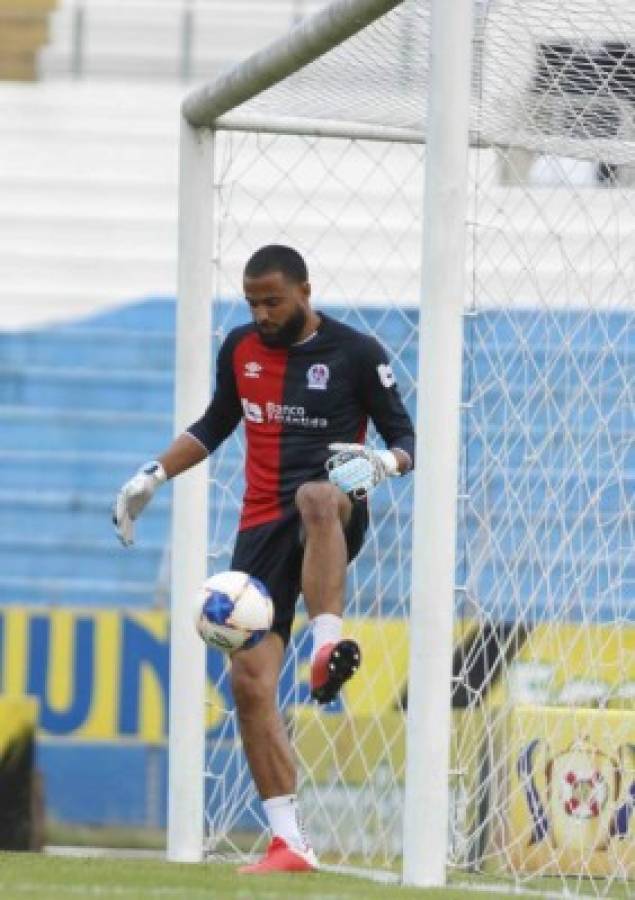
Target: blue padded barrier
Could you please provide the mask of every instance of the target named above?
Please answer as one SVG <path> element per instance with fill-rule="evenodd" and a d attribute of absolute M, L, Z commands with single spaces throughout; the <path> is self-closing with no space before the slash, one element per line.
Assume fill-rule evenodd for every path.
<path fill-rule="evenodd" d="M 36 764 L 44 773 L 44 788 L 47 805 L 47 813 L 54 821 L 92 825 L 165 827 L 166 817 L 167 754 L 164 747 L 138 746 L 110 743 L 86 744 L 62 741 L 40 741 L 37 746 Z"/>

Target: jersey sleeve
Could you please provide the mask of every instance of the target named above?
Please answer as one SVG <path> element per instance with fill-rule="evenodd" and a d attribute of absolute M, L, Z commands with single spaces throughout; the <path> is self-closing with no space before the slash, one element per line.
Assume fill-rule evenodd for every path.
<path fill-rule="evenodd" d="M 237 390 L 233 366 L 233 353 L 236 342 L 231 333 L 225 340 L 218 353 L 216 368 L 216 382 L 213 397 L 202 417 L 187 428 L 187 432 L 197 439 L 207 450 L 210 454 L 234 431 L 242 416 L 242 408 Z"/>
<path fill-rule="evenodd" d="M 359 362 L 360 398 L 363 407 L 372 420 L 376 428 L 388 448 L 404 450 L 414 464 L 415 434 L 412 421 L 404 405 L 387 353 L 381 344 L 373 338 L 368 338 L 364 342 Z"/>

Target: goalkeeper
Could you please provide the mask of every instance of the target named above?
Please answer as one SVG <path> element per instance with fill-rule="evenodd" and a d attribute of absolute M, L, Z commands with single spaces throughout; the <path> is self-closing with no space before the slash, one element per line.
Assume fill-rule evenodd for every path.
<path fill-rule="evenodd" d="M 246 487 L 231 567 L 257 577 L 267 586 L 275 605 L 273 629 L 256 646 L 236 651 L 231 658 L 231 680 L 244 749 L 274 836 L 266 855 L 247 872 L 308 871 L 318 864 L 301 831 L 296 808 L 296 772 L 290 745 L 277 705 L 277 685 L 300 590 L 311 621 L 313 640 L 310 681 L 311 696 L 319 703 L 329 703 L 360 665 L 360 649 L 355 641 L 341 639 L 347 564 L 360 552 L 368 522 L 367 496 L 382 479 L 402 475 L 413 466 L 414 428 L 404 407 L 386 353 L 376 340 L 311 308 L 308 275 L 304 259 L 292 248 L 271 244 L 255 252 L 244 269 L 244 291 L 253 323 L 233 329 L 218 352 L 215 393 L 205 413 L 160 456 L 146 465 L 123 486 L 116 499 L 112 519 L 125 546 L 132 545 L 134 521 L 160 485 L 211 455 L 244 418 L 246 439 Z M 369 416 L 389 449 L 379 452 L 363 444 Z"/>

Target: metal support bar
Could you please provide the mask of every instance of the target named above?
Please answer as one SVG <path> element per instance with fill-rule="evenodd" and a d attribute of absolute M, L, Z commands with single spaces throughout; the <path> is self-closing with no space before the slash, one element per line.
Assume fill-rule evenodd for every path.
<path fill-rule="evenodd" d="M 188 81 L 192 77 L 193 59 L 194 25 L 194 11 L 189 3 L 183 8 L 181 30 L 180 78 L 184 81 Z"/>
<path fill-rule="evenodd" d="M 413 129 L 334 120 L 287 117 L 279 116 L 249 116 L 237 113 L 229 113 L 216 120 L 214 125 L 215 131 L 240 131 L 277 134 L 311 136 L 325 138 L 336 138 L 397 143 L 422 144 L 426 141 L 423 132 Z"/>
<path fill-rule="evenodd" d="M 85 9 L 83 4 L 79 3 L 74 7 L 72 23 L 72 49 L 71 66 L 73 77 L 77 79 L 82 77 L 84 73 L 84 56 L 85 34 Z"/>

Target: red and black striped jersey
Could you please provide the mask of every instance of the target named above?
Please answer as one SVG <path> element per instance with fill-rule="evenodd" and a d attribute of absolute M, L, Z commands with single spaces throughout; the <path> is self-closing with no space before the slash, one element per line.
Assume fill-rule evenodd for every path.
<path fill-rule="evenodd" d="M 402 449 L 414 459 L 414 428 L 405 409 L 386 352 L 377 340 L 321 313 L 317 332 L 304 342 L 283 349 L 266 347 L 252 324 L 232 329 L 218 353 L 215 392 L 206 412 L 187 430 L 212 453 L 244 418 L 246 438 L 246 486 L 240 525 L 240 530 L 277 519 L 292 507 L 298 486 L 308 481 L 324 479 L 329 444 L 336 442 L 364 443 L 369 416 L 388 447 Z"/>

